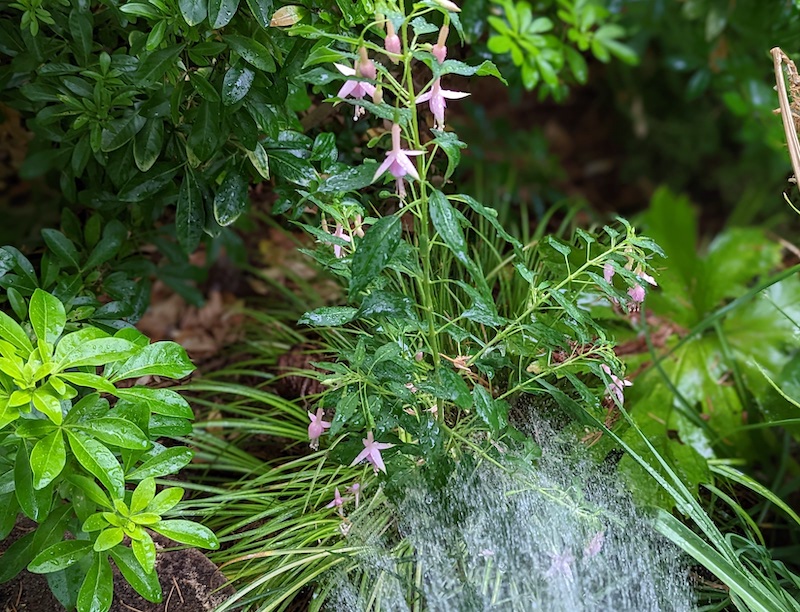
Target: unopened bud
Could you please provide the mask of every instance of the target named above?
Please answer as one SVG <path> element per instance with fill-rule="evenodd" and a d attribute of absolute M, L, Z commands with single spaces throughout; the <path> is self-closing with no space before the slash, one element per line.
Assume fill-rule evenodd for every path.
<path fill-rule="evenodd" d="M 373 103 L 377 105 L 381 104 L 383 102 L 382 87 L 381 85 L 377 85 L 375 89 L 374 93 L 372 97 L 373 99 Z"/>
<path fill-rule="evenodd" d="M 387 35 L 384 42 L 385 49 L 390 55 L 390 60 L 396 64 L 400 59 L 394 56 L 401 54 L 401 43 L 399 38 L 395 31 L 393 24 L 389 19 L 386 22 Z"/>
<path fill-rule="evenodd" d="M 456 4 L 449 0 L 432 0 L 437 4 L 451 12 L 455 12 L 457 13 L 462 11 Z"/>
<path fill-rule="evenodd" d="M 374 80 L 377 74 L 375 65 L 369 58 L 365 47 L 361 47 L 359 51 L 360 58 L 357 61 L 357 74 L 361 77 Z"/>
<path fill-rule="evenodd" d="M 447 25 L 443 25 L 439 32 L 437 42 L 433 47 L 431 52 L 436 58 L 441 65 L 444 62 L 447 55 L 447 48 L 445 44 L 449 33 L 449 29 Z"/>
<path fill-rule="evenodd" d="M 421 362 L 423 360 L 424 356 L 423 352 L 422 351 L 418 351 L 415 355 L 414 357 L 417 362 Z"/>

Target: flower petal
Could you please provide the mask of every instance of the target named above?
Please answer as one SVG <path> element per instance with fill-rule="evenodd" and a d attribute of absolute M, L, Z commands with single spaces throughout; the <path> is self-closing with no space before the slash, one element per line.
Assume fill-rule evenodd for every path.
<path fill-rule="evenodd" d="M 461 99 L 469 96 L 471 93 L 448 90 L 441 90 L 440 95 L 445 98 L 452 99 Z"/>
<path fill-rule="evenodd" d="M 405 170 L 407 174 L 411 176 L 417 180 L 419 180 L 419 175 L 415 166 L 410 160 L 407 155 L 405 151 L 401 151 L 397 156 L 396 160 L 399 165 Z"/>
<path fill-rule="evenodd" d="M 359 82 L 350 80 L 346 81 L 337 94 L 337 97 L 344 98 L 352 94 L 354 90 L 359 86 Z"/>
<path fill-rule="evenodd" d="M 376 181 L 379 178 L 388 171 L 389 168 L 394 161 L 394 155 L 392 152 L 388 152 L 387 157 L 384 161 L 379 167 L 373 177 L 372 182 Z"/>
<path fill-rule="evenodd" d="M 335 63 L 334 65 L 340 72 L 346 76 L 355 76 L 355 69 L 341 64 Z"/>

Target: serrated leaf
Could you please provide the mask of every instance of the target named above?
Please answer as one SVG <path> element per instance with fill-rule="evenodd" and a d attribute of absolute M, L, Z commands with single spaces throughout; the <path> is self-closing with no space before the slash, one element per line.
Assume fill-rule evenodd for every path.
<path fill-rule="evenodd" d="M 367 230 L 363 239 L 360 240 L 352 259 L 351 277 L 349 289 L 351 299 L 368 287 L 371 282 L 377 278 L 393 257 L 401 241 L 401 224 L 399 216 L 391 216 L 381 218 Z"/>
<path fill-rule="evenodd" d="M 489 427 L 491 432 L 496 436 L 500 433 L 507 423 L 507 418 L 508 404 L 503 401 L 495 400 L 483 386 L 479 385 L 475 385 L 473 392 L 473 400 L 476 413 Z"/>

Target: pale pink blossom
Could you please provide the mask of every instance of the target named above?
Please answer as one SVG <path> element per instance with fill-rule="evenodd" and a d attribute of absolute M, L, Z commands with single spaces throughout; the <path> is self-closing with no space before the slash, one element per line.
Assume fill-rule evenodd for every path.
<path fill-rule="evenodd" d="M 396 33 L 393 23 L 389 20 L 387 20 L 386 25 L 387 34 L 384 42 L 384 46 L 388 54 L 390 59 L 393 63 L 397 64 L 402 50 L 400 38 Z"/>
<path fill-rule="evenodd" d="M 657 283 L 653 277 L 647 274 L 642 271 L 641 271 L 637 273 L 638 278 L 644 281 L 653 286 L 658 286 Z"/>
<path fill-rule="evenodd" d="M 610 263 L 606 263 L 603 268 L 603 277 L 606 282 L 611 283 L 612 279 L 615 274 L 615 270 L 614 266 Z"/>
<path fill-rule="evenodd" d="M 561 553 L 549 553 L 551 560 L 551 565 L 545 575 L 549 577 L 556 577 L 560 576 L 566 579 L 566 581 L 571 582 L 574 578 L 571 565 L 575 560 L 574 556 L 569 551 L 565 551 Z"/>
<path fill-rule="evenodd" d="M 416 168 L 409 158 L 409 156 L 423 155 L 423 151 L 406 150 L 401 148 L 400 135 L 401 127 L 395 123 L 392 127 L 392 149 L 386 152 L 386 158 L 377 170 L 373 178 L 374 181 L 381 177 L 385 172 L 390 172 L 397 182 L 397 190 L 401 200 L 406 194 L 403 180 L 408 174 L 419 181 L 419 175 Z"/>
<path fill-rule="evenodd" d="M 388 443 L 381 443 L 374 440 L 372 431 L 369 431 L 366 438 L 362 440 L 364 448 L 350 465 L 354 466 L 364 460 L 367 460 L 372 466 L 376 473 L 380 470 L 386 473 L 385 465 L 381 456 L 380 451 L 385 450 L 394 446 L 394 444 Z"/>
<path fill-rule="evenodd" d="M 324 416 L 324 410 L 319 407 L 315 415 L 308 411 L 308 415 L 311 421 L 308 427 L 308 435 L 311 442 L 311 447 L 315 450 L 319 448 L 319 438 L 325 430 L 331 427 L 331 423 L 323 420 Z"/>
<path fill-rule="evenodd" d="M 367 79 L 375 80 L 376 76 L 376 69 L 374 63 L 368 58 L 366 49 L 363 47 L 359 49 L 359 58 L 355 61 L 353 69 L 341 64 L 334 64 L 339 71 L 346 76 L 355 76 Z M 366 96 L 374 96 L 376 87 L 373 84 L 357 80 L 347 80 L 337 93 L 337 97 L 344 98 L 350 97 L 357 100 L 363 99 Z M 356 105 L 354 113 L 354 120 L 358 120 L 366 111 L 361 107 Z"/>
<path fill-rule="evenodd" d="M 351 242 L 351 237 L 347 234 L 344 231 L 343 225 L 341 223 L 337 223 L 336 228 L 332 235 L 346 242 Z M 343 250 L 343 246 L 339 244 L 334 244 L 333 246 L 334 254 L 336 258 L 342 258 L 344 255 Z"/>
<path fill-rule="evenodd" d="M 593 557 L 597 555 L 601 550 L 604 544 L 605 540 L 605 535 L 604 531 L 600 531 L 595 534 L 587 545 L 585 549 L 585 554 L 589 557 Z"/>
<path fill-rule="evenodd" d="M 441 88 L 440 78 L 436 78 L 433 83 L 431 90 L 419 96 L 416 100 L 417 104 L 425 102 L 429 102 L 429 108 L 435 119 L 435 128 L 441 130 L 445 130 L 445 124 L 444 117 L 446 105 L 446 99 L 460 99 L 469 96 L 469 93 L 449 90 L 445 90 Z"/>
<path fill-rule="evenodd" d="M 444 62 L 447 55 L 447 48 L 445 45 L 447 37 L 449 33 L 449 29 L 447 25 L 443 25 L 439 32 L 437 43 L 432 48 L 431 52 L 440 64 Z"/>
<path fill-rule="evenodd" d="M 639 305 L 644 302 L 645 296 L 645 290 L 640 284 L 636 283 L 634 286 L 629 289 L 627 293 L 630 297 L 633 303 L 633 309 L 638 310 Z"/>
<path fill-rule="evenodd" d="M 330 503 L 326 505 L 326 508 L 331 508 L 336 507 L 339 514 L 341 517 L 343 514 L 343 508 L 344 500 L 341 496 L 339 492 L 338 488 L 336 488 L 334 498 Z"/>
<path fill-rule="evenodd" d="M 360 484 L 356 482 L 351 485 L 347 490 L 348 493 L 353 493 L 355 502 L 355 507 L 358 508 L 360 498 L 360 494 L 361 486 Z"/>
<path fill-rule="evenodd" d="M 609 395 L 615 399 L 619 405 L 622 405 L 624 401 L 624 387 L 632 386 L 633 383 L 627 380 L 621 379 L 614 374 L 612 372 L 609 366 L 605 364 L 601 364 L 601 369 L 611 378 L 611 382 L 607 388 Z"/>

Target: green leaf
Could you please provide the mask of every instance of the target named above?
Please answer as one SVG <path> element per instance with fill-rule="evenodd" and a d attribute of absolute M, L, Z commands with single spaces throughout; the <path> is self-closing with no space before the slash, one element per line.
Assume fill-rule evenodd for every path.
<path fill-rule="evenodd" d="M 244 65 L 233 65 L 227 71 L 223 79 L 222 96 L 222 101 L 224 105 L 229 106 L 236 104 L 240 101 L 247 95 L 251 88 L 254 80 L 255 74 L 250 68 Z"/>
<path fill-rule="evenodd" d="M 322 307 L 306 313 L 298 320 L 298 324 L 319 327 L 334 327 L 343 325 L 353 320 L 357 312 L 356 308 L 341 306 L 343 307 Z"/>
<path fill-rule="evenodd" d="M 121 200 L 125 202 L 141 202 L 146 200 L 157 194 L 168 185 L 172 183 L 172 180 L 180 167 L 165 163 L 155 164 L 147 173 L 135 173 L 122 187 L 117 196 Z"/>
<path fill-rule="evenodd" d="M 59 260 L 59 263 L 62 268 L 70 268 L 79 269 L 79 254 L 73 242 L 57 230 L 47 228 L 42 230 L 42 236 L 47 246 Z"/>
<path fill-rule="evenodd" d="M 37 490 L 33 486 L 33 477 L 26 443 L 20 442 L 14 466 L 14 484 L 16 497 L 20 507 L 27 517 L 37 522 L 41 522 L 47 515 L 50 509 L 52 501 L 52 487 L 46 487 Z"/>
<path fill-rule="evenodd" d="M 146 120 L 137 113 L 132 113 L 127 116 L 109 121 L 103 129 L 101 139 L 101 151 L 106 152 L 110 152 L 120 148 L 131 140 L 145 124 Z"/>
<path fill-rule="evenodd" d="M 83 612 L 108 612 L 113 598 L 113 574 L 106 554 L 100 553 L 95 553 L 92 563 L 80 589 L 78 597 L 78 611 Z"/>
<path fill-rule="evenodd" d="M 2 556 L 3 563 L 0 567 L 0 583 L 8 581 L 19 573 L 33 558 L 37 552 L 33 545 L 36 533 L 31 531 L 9 546 Z"/>
<path fill-rule="evenodd" d="M 19 349 L 21 355 L 26 357 L 33 351 L 33 347 L 27 335 L 21 326 L 5 313 L 0 310 L 0 340 L 4 340 L 11 343 L 15 348 Z"/>
<path fill-rule="evenodd" d="M 105 337 L 87 339 L 90 335 L 85 329 L 68 334 L 62 338 L 56 347 L 55 360 L 59 365 L 60 370 L 76 367 L 87 366 L 101 366 L 105 364 L 127 358 L 140 352 L 139 347 L 123 338 Z"/>
<path fill-rule="evenodd" d="M 240 172 L 230 169 L 214 197 L 213 208 L 215 218 L 220 226 L 225 227 L 235 222 L 241 214 L 245 212 L 249 203 L 248 186 L 248 181 Z"/>
<path fill-rule="evenodd" d="M 212 102 L 220 102 L 221 98 L 219 93 L 215 87 L 204 76 L 198 72 L 191 72 L 189 75 L 189 79 L 192 85 L 199 94 L 205 99 Z"/>
<path fill-rule="evenodd" d="M 459 286 L 465 291 L 472 301 L 471 307 L 463 312 L 461 316 L 470 320 L 495 328 L 502 326 L 507 321 L 499 316 L 494 302 L 489 294 L 484 294 L 472 287 L 461 281 L 456 281 Z"/>
<path fill-rule="evenodd" d="M 482 287 L 486 285 L 484 276 L 476 265 L 467 254 L 467 243 L 456 212 L 444 194 L 438 190 L 432 190 L 429 199 L 429 210 L 431 221 L 434 227 L 447 246 L 453 253 L 458 261 L 464 265 L 472 276 L 475 283 Z"/>
<path fill-rule="evenodd" d="M 212 29 L 219 29 L 227 25 L 236 13 L 239 5 L 239 0 L 209 0 L 208 7 L 208 20 Z"/>
<path fill-rule="evenodd" d="M 351 298 L 356 296 L 377 278 L 393 257 L 401 241 L 401 223 L 399 217 L 395 215 L 381 218 L 367 230 L 364 238 L 360 240 L 352 259 L 351 277 L 349 289 L 349 294 Z"/>
<path fill-rule="evenodd" d="M 159 515 L 163 515 L 179 503 L 182 498 L 184 493 L 184 489 L 177 487 L 171 487 L 160 491 L 149 503 L 145 509 L 149 512 L 154 513 Z"/>
<path fill-rule="evenodd" d="M 489 427 L 493 435 L 497 436 L 505 427 L 507 423 L 507 417 L 508 405 L 506 402 L 494 399 L 490 394 L 482 385 L 476 384 L 472 394 L 476 413 Z"/>
<path fill-rule="evenodd" d="M 498 214 L 495 209 L 485 206 L 470 196 L 461 194 L 456 196 L 451 196 L 450 199 L 467 204 L 476 213 L 491 224 L 495 231 L 515 249 L 520 250 L 524 247 L 520 241 L 508 233 L 498 219 Z"/>
<path fill-rule="evenodd" d="M 143 127 L 135 136 L 133 150 L 135 162 L 140 171 L 147 172 L 151 168 L 158 158 L 160 154 L 163 142 L 164 128 L 164 121 L 160 118 L 153 118 L 147 120 Z"/>
<path fill-rule="evenodd" d="M 147 600 L 154 603 L 160 603 L 162 600 L 162 590 L 156 573 L 151 571 L 147 571 L 137 559 L 135 552 L 124 546 L 117 546 L 111 549 L 110 553 L 118 568 L 123 576 L 133 588 L 143 597 Z"/>
<path fill-rule="evenodd" d="M 0 431 L 10 423 L 18 419 L 20 415 L 18 408 L 10 406 L 9 399 L 0 399 Z"/>
<path fill-rule="evenodd" d="M 34 488 L 38 490 L 43 488 L 55 479 L 62 471 L 66 462 L 66 451 L 63 436 L 60 430 L 56 430 L 37 442 L 32 451 L 30 457 Z"/>
<path fill-rule="evenodd" d="M 417 316 L 414 310 L 414 302 L 410 297 L 394 292 L 386 290 L 376 290 L 369 293 L 362 302 L 357 314 L 358 318 L 388 317 L 404 319 L 410 321 L 417 321 Z"/>
<path fill-rule="evenodd" d="M 163 76 L 170 68 L 175 66 L 180 55 L 184 48 L 185 44 L 178 44 L 149 54 L 140 63 L 136 73 L 136 79 L 143 84 L 151 84 L 161 80 Z"/>
<path fill-rule="evenodd" d="M 247 0 L 247 3 L 253 16 L 262 28 L 269 28 L 272 14 L 273 4 L 273 0 Z"/>
<path fill-rule="evenodd" d="M 176 235 L 179 243 L 185 253 L 190 254 L 196 249 L 201 239 L 205 222 L 205 211 L 203 195 L 191 169 L 187 171 L 184 175 L 178 197 L 176 212 Z"/>
<path fill-rule="evenodd" d="M 186 350 L 175 342 L 161 341 L 149 345 L 119 365 L 110 368 L 109 380 L 114 383 L 124 379 L 137 378 L 147 375 L 154 375 L 178 379 L 188 376 L 195 368 L 186 354 Z"/>
<path fill-rule="evenodd" d="M 179 0 L 178 2 L 180 11 L 186 23 L 190 26 L 195 26 L 201 23 L 207 17 L 207 9 L 208 3 L 204 0 Z"/>
<path fill-rule="evenodd" d="M 128 480 L 141 480 L 150 477 L 156 478 L 176 473 L 191 461 L 193 454 L 190 449 L 183 447 L 173 447 L 165 450 L 145 461 L 135 470 L 126 476 Z"/>
<path fill-rule="evenodd" d="M 201 162 L 207 161 L 215 152 L 219 144 L 219 135 L 220 117 L 219 104 L 204 100 L 200 105 L 187 142 L 188 147 L 194 157 Z M 223 89 L 223 101 L 224 99 L 224 87 Z"/>
<path fill-rule="evenodd" d="M 494 76 L 506 85 L 507 83 L 493 62 L 487 60 L 476 66 L 472 66 L 456 60 L 446 60 L 443 64 L 439 65 L 436 61 L 433 65 L 434 76 L 438 76 L 448 74 L 456 74 L 462 76 Z"/>
<path fill-rule="evenodd" d="M 276 70 L 275 62 L 271 54 L 263 45 L 251 38 L 238 35 L 227 35 L 222 38 L 229 46 L 234 51 L 242 57 L 247 63 L 260 70 L 270 73 Z"/>
<path fill-rule="evenodd" d="M 51 345 L 55 344 L 63 331 L 66 324 L 66 313 L 62 302 L 43 290 L 36 288 L 30 301 L 29 314 L 31 324 L 38 339 Z"/>
<path fill-rule="evenodd" d="M 456 134 L 433 129 L 432 131 L 436 137 L 432 142 L 440 147 L 446 154 L 448 161 L 447 168 L 443 179 L 447 180 L 453 173 L 460 162 L 461 156 L 461 149 L 465 148 L 466 144 L 458 139 Z"/>
<path fill-rule="evenodd" d="M 145 537 L 141 540 L 133 540 L 131 544 L 132 551 L 139 564 L 145 572 L 152 575 L 157 575 L 153 571 L 155 565 L 156 551 L 152 538 L 145 531 Z"/>
<path fill-rule="evenodd" d="M 66 540 L 58 543 L 45 549 L 39 553 L 27 567 L 30 572 L 41 574 L 45 574 L 62 570 L 76 563 L 92 551 L 92 543 L 84 540 Z"/>
<path fill-rule="evenodd" d="M 270 179 L 269 168 L 269 159 L 267 154 L 261 143 L 257 143 L 253 151 L 248 150 L 246 153 L 251 162 L 258 173 L 263 179 Z"/>
<path fill-rule="evenodd" d="M 128 235 L 128 231 L 120 221 L 114 219 L 104 227 L 102 237 L 92 251 L 84 267 L 85 270 L 90 270 L 99 266 L 117 255 L 121 246 Z"/>
<path fill-rule="evenodd" d="M 145 510 L 155 497 L 156 486 L 154 478 L 145 478 L 137 486 L 132 495 L 130 509 L 131 514 L 137 514 Z"/>
<path fill-rule="evenodd" d="M 80 372 L 62 372 L 57 375 L 58 378 L 79 386 L 95 389 L 104 393 L 115 394 L 116 388 L 104 378 L 95 374 Z"/>
<path fill-rule="evenodd" d="M 219 547 L 219 543 L 213 532 L 207 528 L 195 522 L 186 520 L 164 520 L 157 523 L 151 527 L 153 530 L 177 542 L 200 548 L 215 550 Z"/>
<path fill-rule="evenodd" d="M 443 365 L 428 380 L 420 382 L 417 386 L 421 389 L 431 394 L 435 397 L 446 400 L 465 410 L 471 408 L 473 403 L 473 399 L 470 393 L 468 386 L 460 376 L 450 368 Z"/>
<path fill-rule="evenodd" d="M 99 442 L 76 431 L 66 430 L 71 450 L 81 465 L 98 479 L 115 498 L 122 498 L 124 491 L 124 476 L 121 466 L 111 451 Z"/>
<path fill-rule="evenodd" d="M 341 193 L 360 190 L 372 184 L 378 166 L 375 162 L 368 160 L 361 165 L 356 167 L 348 168 L 343 171 L 334 173 L 321 182 L 318 188 L 318 192 L 323 193 Z"/>
<path fill-rule="evenodd" d="M 108 509 L 112 509 L 111 503 L 104 491 L 94 480 L 88 477 L 73 473 L 66 476 L 69 482 L 83 492 L 89 500 L 102 507 Z"/>
<path fill-rule="evenodd" d="M 124 538 L 125 534 L 122 528 L 118 527 L 109 527 L 100 533 L 94 542 L 93 547 L 95 551 L 99 552 L 108 550 L 120 544 Z"/>
<path fill-rule="evenodd" d="M 54 395 L 49 386 L 38 387 L 34 392 L 31 399 L 35 408 L 47 416 L 51 421 L 57 425 L 61 425 L 63 417 L 60 399 Z"/>
<path fill-rule="evenodd" d="M 150 445 L 148 438 L 136 425 L 125 419 L 114 417 L 104 417 L 79 423 L 74 426 L 105 443 L 122 448 L 137 450 L 146 450 Z"/>
<path fill-rule="evenodd" d="M 135 403 L 140 402 L 145 403 L 150 411 L 157 414 L 187 419 L 194 419 L 194 414 L 188 402 L 177 392 L 170 389 L 135 386 L 130 388 L 114 390 L 117 396 Z"/>
<path fill-rule="evenodd" d="M 69 31 L 74 43 L 70 48 L 73 50 L 80 65 L 88 65 L 90 53 L 91 55 L 94 40 L 92 35 L 93 33 L 93 26 L 92 13 L 86 5 L 82 5 L 80 9 L 76 8 L 70 11 L 68 21 Z"/>

